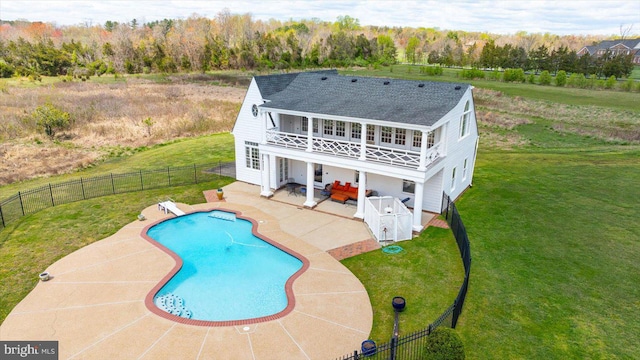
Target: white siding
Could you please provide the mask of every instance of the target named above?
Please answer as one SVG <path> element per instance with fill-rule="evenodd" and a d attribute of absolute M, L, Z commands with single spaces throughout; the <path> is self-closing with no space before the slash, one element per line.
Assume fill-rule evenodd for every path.
<path fill-rule="evenodd" d="M 465 95 L 451 113 L 447 115 L 448 121 L 446 133 L 446 161 L 443 171 L 441 183 L 443 188 L 440 192 L 445 191 L 452 199 L 456 199 L 471 183 L 473 171 L 475 164 L 475 159 L 476 143 L 478 136 L 474 104 L 470 88 Z M 470 102 L 470 109 L 472 109 L 468 125 L 469 129 L 469 134 L 460 139 L 460 119 L 464 111 L 464 107 L 467 100 Z M 451 191 L 451 179 L 453 168 L 457 168 L 456 173 L 456 183 L 454 189 Z M 462 177 L 464 161 L 465 157 L 468 159 L 466 180 Z M 427 196 L 423 205 L 427 208 Z"/>
<path fill-rule="evenodd" d="M 262 136 L 264 125 L 262 118 L 259 114 L 256 119 L 252 114 L 252 108 L 253 104 L 260 105 L 264 102 L 256 83 L 252 80 L 247 92 L 243 103 L 237 117 L 232 133 L 235 139 L 236 169 L 236 179 L 242 181 L 259 185 L 261 182 L 261 177 L 260 170 L 251 169 L 246 167 L 245 150 L 245 141 L 249 141 L 259 143 L 262 141 Z M 271 166 L 272 171 L 278 170 L 273 166 Z"/>

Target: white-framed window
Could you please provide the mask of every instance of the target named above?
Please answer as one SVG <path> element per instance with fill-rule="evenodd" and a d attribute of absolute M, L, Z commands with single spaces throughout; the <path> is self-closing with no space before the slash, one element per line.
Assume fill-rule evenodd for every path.
<path fill-rule="evenodd" d="M 452 171 L 451 182 L 451 190 L 453 191 L 455 189 L 456 179 L 456 173 L 457 169 L 455 166 Z"/>
<path fill-rule="evenodd" d="M 397 145 L 405 145 L 406 143 L 406 129 L 401 129 L 397 128 L 396 130 L 395 128 L 395 136 L 394 143 Z"/>
<path fill-rule="evenodd" d="M 421 148 L 422 140 L 422 132 L 420 131 L 414 130 L 413 132 L 412 147 L 417 148 Z"/>
<path fill-rule="evenodd" d="M 386 143 L 391 144 L 393 135 L 393 131 L 392 127 L 384 126 L 380 128 L 380 142 L 382 143 Z"/>
<path fill-rule="evenodd" d="M 361 137 L 362 125 L 359 123 L 351 123 L 351 138 L 354 139 L 361 139 Z"/>
<path fill-rule="evenodd" d="M 404 180 L 403 178 L 403 185 L 402 192 L 404 193 L 415 194 L 415 182 L 408 180 Z"/>
<path fill-rule="evenodd" d="M 464 111 L 462 117 L 461 115 L 460 127 L 460 131 L 459 138 L 463 138 L 464 136 L 468 135 L 470 131 L 469 126 L 470 114 L 471 112 L 470 107 L 470 103 L 468 100 L 465 105 Z"/>
<path fill-rule="evenodd" d="M 373 125 L 367 125 L 366 130 L 366 139 L 367 143 L 373 144 L 375 141 L 375 126 Z"/>
<path fill-rule="evenodd" d="M 319 120 L 316 118 L 313 119 L 313 125 L 312 123 L 313 130 L 312 130 L 314 134 L 318 134 L 319 132 Z"/>
<path fill-rule="evenodd" d="M 346 122 L 342 121 L 336 121 L 336 129 L 335 133 L 337 137 L 345 137 L 346 133 Z"/>
<path fill-rule="evenodd" d="M 355 170 L 354 179 L 354 184 L 359 184 L 359 171 L 357 170 Z"/>
<path fill-rule="evenodd" d="M 323 120 L 323 133 L 324 135 L 333 136 L 334 132 L 334 121 L 332 120 L 325 120 L 327 119 Z"/>
<path fill-rule="evenodd" d="M 468 158 L 465 158 L 463 164 L 462 176 L 462 180 L 466 180 L 467 174 L 468 162 Z"/>
<path fill-rule="evenodd" d="M 435 133 L 434 131 L 430 131 L 427 135 L 427 147 L 428 149 L 434 146 L 435 142 Z"/>
<path fill-rule="evenodd" d="M 308 133 L 308 118 L 306 117 L 302 117 L 302 121 L 301 128 L 302 132 L 306 133 L 307 131 Z"/>
<path fill-rule="evenodd" d="M 260 156 L 259 152 L 258 143 L 247 141 L 245 141 L 245 151 L 246 167 L 249 168 L 259 170 L 260 168 Z"/>

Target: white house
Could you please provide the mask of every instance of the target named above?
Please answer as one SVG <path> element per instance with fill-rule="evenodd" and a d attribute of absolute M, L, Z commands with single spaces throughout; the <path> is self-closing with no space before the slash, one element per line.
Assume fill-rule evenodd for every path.
<path fill-rule="evenodd" d="M 252 79 L 232 132 L 235 138 L 236 170 L 237 180 L 261 186 L 260 195 L 268 197 L 292 179 L 309 189 L 322 188 L 337 181 L 357 187 L 357 206 L 354 217 L 364 218 L 366 190 L 372 190 L 381 196 L 392 196 L 402 199 L 410 198 L 405 204 L 413 209 L 413 231 L 421 231 L 421 211 L 440 212 L 443 191 L 455 200 L 471 183 L 475 164 L 478 134 L 472 90 L 470 84 L 405 80 L 338 75 L 336 70 L 257 76 Z M 310 208 L 316 206 L 313 191 L 307 191 L 303 205 Z"/>

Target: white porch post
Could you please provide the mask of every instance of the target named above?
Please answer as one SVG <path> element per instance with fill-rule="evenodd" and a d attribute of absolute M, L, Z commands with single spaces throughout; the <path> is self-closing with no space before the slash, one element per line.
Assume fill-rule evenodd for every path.
<path fill-rule="evenodd" d="M 308 124 L 308 130 L 307 132 L 308 140 L 306 152 L 313 152 L 313 118 L 309 117 L 307 118 Z"/>
<path fill-rule="evenodd" d="M 424 182 L 415 182 L 415 193 L 413 213 L 413 231 L 420 231 L 424 228 L 421 223 L 423 205 L 424 189 Z"/>
<path fill-rule="evenodd" d="M 315 207 L 318 204 L 314 200 L 314 163 L 310 162 L 306 162 L 307 168 L 306 191 L 306 200 L 303 205 L 306 207 L 311 208 Z"/>
<path fill-rule="evenodd" d="M 261 196 L 269 197 L 273 196 L 273 192 L 271 191 L 270 180 L 271 176 L 270 171 L 270 157 L 267 153 L 262 155 L 261 178 Z"/>
<path fill-rule="evenodd" d="M 363 171 L 360 171 L 359 174 L 358 196 L 357 203 L 357 210 L 353 217 L 364 219 L 365 206 L 366 188 L 366 177 L 367 173 Z"/>
<path fill-rule="evenodd" d="M 263 126 L 263 130 L 261 133 L 261 142 L 262 144 L 266 144 L 267 140 L 267 136 L 266 134 L 268 130 L 268 113 L 266 112 L 261 112 L 260 115 L 262 120 Z"/>
<path fill-rule="evenodd" d="M 360 155 L 359 160 L 366 160 L 366 132 L 367 124 L 365 123 L 361 123 L 361 144 Z"/>
<path fill-rule="evenodd" d="M 420 158 L 418 170 L 422 171 L 426 169 L 426 158 L 428 142 L 428 132 L 422 131 Z"/>

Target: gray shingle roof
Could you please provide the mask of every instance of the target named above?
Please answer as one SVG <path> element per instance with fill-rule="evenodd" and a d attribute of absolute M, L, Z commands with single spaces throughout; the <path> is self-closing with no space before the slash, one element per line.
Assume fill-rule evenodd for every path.
<path fill-rule="evenodd" d="M 286 73 L 284 74 L 268 75 L 262 76 L 258 76 L 254 77 L 258 87 L 263 97 L 266 98 L 271 95 L 281 91 L 285 89 L 298 75 L 303 73 Z M 314 73 L 328 75 L 338 75 L 337 70 L 323 70 L 309 73 Z"/>
<path fill-rule="evenodd" d="M 433 125 L 459 103 L 470 84 L 405 80 L 349 76 L 318 73 L 300 73 L 290 79 L 278 79 L 276 75 L 261 79 L 259 85 L 263 98 L 271 101 L 261 106 L 267 108 L 366 119 L 371 119 L 427 126 Z M 274 91 L 277 87 L 281 91 Z M 268 86 L 266 82 L 273 83 Z"/>

